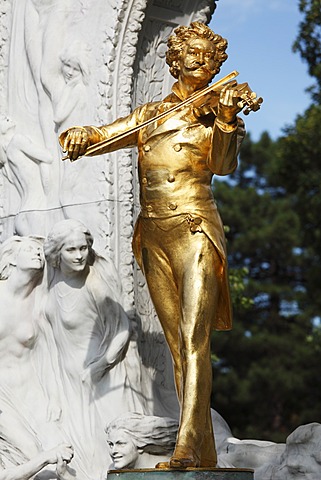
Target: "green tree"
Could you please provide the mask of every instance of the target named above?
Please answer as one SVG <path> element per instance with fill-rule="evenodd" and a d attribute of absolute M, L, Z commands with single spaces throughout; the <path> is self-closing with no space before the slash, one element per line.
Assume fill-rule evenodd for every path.
<path fill-rule="evenodd" d="M 321 358 L 321 302 L 320 289 L 321 267 L 321 134 L 321 0 L 298 0 L 299 8 L 303 16 L 293 48 L 308 65 L 309 72 L 316 83 L 310 88 L 313 104 L 286 129 L 282 137 L 273 142 L 267 132 L 255 143 L 248 137 L 242 147 L 239 168 L 228 181 L 215 181 L 214 191 L 227 231 L 229 262 L 232 269 L 232 282 L 236 287 L 234 298 L 234 331 L 213 334 L 214 374 L 213 405 L 229 423 L 236 436 L 282 441 L 299 425 L 311 422 L 321 422 L 321 381 L 319 373 Z M 239 300 L 241 296 L 250 299 L 246 304 Z M 240 287 L 240 276 L 244 287 Z"/>
<path fill-rule="evenodd" d="M 299 0 L 299 10 L 303 15 L 303 19 L 300 23 L 299 28 L 299 33 L 293 46 L 293 50 L 300 53 L 301 57 L 308 65 L 309 74 L 316 80 L 316 85 L 312 86 L 310 90 L 313 96 L 314 100 L 320 104 L 321 94 L 321 4 L 320 0 Z"/>
<path fill-rule="evenodd" d="M 273 142 L 266 132 L 256 144 L 248 137 L 242 148 L 240 167 L 229 181 L 215 181 L 214 190 L 224 221 L 229 227 L 227 235 L 228 240 L 229 262 L 233 272 L 248 272 L 242 294 L 254 303 L 246 310 L 241 302 L 235 302 L 235 326 L 233 332 L 213 334 L 213 349 L 216 353 L 213 404 L 232 426 L 235 435 L 242 437 L 266 438 L 271 440 L 282 441 L 298 425 L 313 421 L 321 421 L 321 383 L 319 372 L 321 357 L 321 303 L 320 292 L 321 262 L 321 134 L 321 0 L 298 0 L 298 7 L 303 16 L 293 48 L 307 64 L 315 84 L 310 88 L 313 104 L 288 127 L 281 138 Z"/>
<path fill-rule="evenodd" d="M 321 313 L 320 283 L 321 267 L 321 197 L 320 193 L 321 179 L 321 137 L 320 133 L 321 117 L 321 105 L 312 105 L 304 114 L 298 117 L 294 126 L 287 129 L 284 137 L 279 140 L 279 154 L 274 160 L 274 171 L 271 180 L 274 184 L 282 184 L 293 209 L 299 218 L 301 235 L 300 253 L 304 267 L 304 274 L 301 283 L 306 295 L 302 296 L 300 307 L 307 317 L 314 318 L 319 317 Z"/>
<path fill-rule="evenodd" d="M 315 380 L 316 371 L 312 372 L 308 367 L 321 360 L 314 332 L 312 317 L 303 313 L 300 307 L 305 297 L 305 265 L 302 247 L 302 234 L 300 217 L 293 205 L 293 197 L 289 196 L 285 185 L 277 180 L 276 170 L 282 165 L 283 142 L 273 142 L 266 132 L 256 144 L 248 137 L 242 150 L 239 168 L 228 181 L 215 181 L 214 192 L 225 224 L 229 226 L 227 234 L 229 261 L 233 274 L 237 271 L 248 272 L 244 280 L 244 293 L 247 298 L 252 299 L 253 305 L 246 309 L 240 302 L 235 305 L 234 328 L 231 332 L 213 334 L 213 350 L 217 356 L 214 371 L 213 407 L 219 411 L 231 426 L 235 435 L 241 437 L 263 438 L 283 442 L 286 436 L 300 424 L 321 419 L 314 406 L 316 385 L 321 382 Z"/>

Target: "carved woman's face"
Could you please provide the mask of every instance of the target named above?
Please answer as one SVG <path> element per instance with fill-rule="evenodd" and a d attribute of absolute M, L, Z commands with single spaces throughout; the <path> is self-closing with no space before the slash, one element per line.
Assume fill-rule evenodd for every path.
<path fill-rule="evenodd" d="M 62 73 L 66 83 L 71 82 L 69 81 L 77 79 L 81 80 L 82 74 L 79 64 L 71 60 L 67 61 L 62 62 Z"/>
<path fill-rule="evenodd" d="M 43 269 L 44 265 L 44 260 L 43 249 L 42 245 L 38 242 L 34 240 L 26 238 L 22 241 L 17 255 L 15 261 L 17 267 L 22 270 L 39 270 Z"/>
<path fill-rule="evenodd" d="M 130 468 L 134 468 L 137 461 L 139 457 L 139 450 L 130 437 L 130 436 L 121 430 L 114 429 L 109 432 L 107 441 L 109 448 L 110 455 L 112 459 L 116 469 Z"/>
<path fill-rule="evenodd" d="M 63 273 L 67 275 L 74 274 L 78 272 L 82 272 L 85 268 L 88 260 L 89 250 L 85 234 L 81 232 L 72 232 L 68 237 L 63 246 L 60 252 L 60 268 Z"/>

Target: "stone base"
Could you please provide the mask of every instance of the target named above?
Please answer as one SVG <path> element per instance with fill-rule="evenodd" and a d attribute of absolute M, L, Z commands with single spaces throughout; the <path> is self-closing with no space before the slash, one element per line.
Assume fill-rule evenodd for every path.
<path fill-rule="evenodd" d="M 253 480 L 254 476 L 254 471 L 250 469 L 222 468 L 188 468 L 183 470 L 171 469 L 148 469 L 116 470 L 112 470 L 108 471 L 108 480 Z"/>

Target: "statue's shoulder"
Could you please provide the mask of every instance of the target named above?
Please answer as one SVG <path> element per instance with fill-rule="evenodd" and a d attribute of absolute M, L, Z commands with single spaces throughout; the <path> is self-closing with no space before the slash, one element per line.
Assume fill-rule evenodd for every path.
<path fill-rule="evenodd" d="M 178 97 L 174 92 L 171 92 L 170 94 L 165 97 L 161 103 L 177 103 L 181 101 Z"/>
<path fill-rule="evenodd" d="M 121 282 L 117 271 L 112 261 L 108 258 L 95 254 L 95 261 L 90 267 L 89 274 L 86 281 L 87 287 L 95 299 L 98 304 L 104 302 L 108 299 L 118 301 L 121 296 Z"/>

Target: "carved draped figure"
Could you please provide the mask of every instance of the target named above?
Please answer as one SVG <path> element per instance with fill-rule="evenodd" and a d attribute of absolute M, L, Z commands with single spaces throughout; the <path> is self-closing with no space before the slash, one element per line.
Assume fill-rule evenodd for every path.
<path fill-rule="evenodd" d="M 111 263 L 96 255 L 94 265 L 90 266 L 85 280 L 71 285 L 58 268 L 53 270 L 53 275 L 49 282 L 45 308 L 45 314 L 52 327 L 53 335 L 57 349 L 62 388 L 63 405 L 62 418 L 63 429 L 74 447 L 76 453 L 73 462 L 77 467 L 77 478 L 99 478 L 104 475 L 109 463 L 104 434 L 104 426 L 111 420 L 120 414 L 132 410 L 141 410 L 140 402 L 133 392 L 133 387 L 129 385 L 125 358 L 130 335 L 129 321 L 119 301 L 116 278 L 111 284 L 112 277 L 111 272 L 113 267 Z"/>

